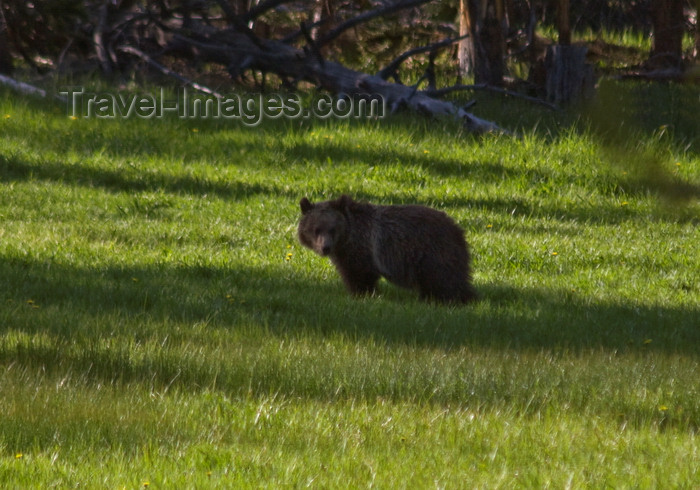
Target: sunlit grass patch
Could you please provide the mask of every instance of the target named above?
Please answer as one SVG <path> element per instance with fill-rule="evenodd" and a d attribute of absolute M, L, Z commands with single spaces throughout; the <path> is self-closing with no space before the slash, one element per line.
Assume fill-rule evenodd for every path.
<path fill-rule="evenodd" d="M 516 129 L 537 116 L 543 125 L 516 138 L 500 136 L 469 137 L 450 123 L 399 117 L 383 121 L 277 121 L 251 128 L 211 121 L 71 120 L 64 113 L 6 96 L 0 103 L 2 149 L 0 155 L 0 480 L 5 487 L 97 486 L 138 488 L 244 486 L 501 486 L 688 486 L 699 479 L 694 461 L 700 417 L 698 366 L 700 283 L 698 215 L 700 162 L 687 110 L 659 112 L 659 119 L 604 136 L 595 116 L 573 125 L 569 114 L 540 114 L 530 108 L 506 113 L 494 99 L 482 111 Z M 463 227 L 474 257 L 474 280 L 482 300 L 465 308 L 420 303 L 415 294 L 382 281 L 376 296 L 349 298 L 331 264 L 303 249 L 296 241 L 299 198 L 329 199 L 342 193 L 383 204 L 418 203 L 444 209 Z M 680 109 L 681 95 L 663 94 Z M 674 126 L 661 130 L 667 113 Z"/>

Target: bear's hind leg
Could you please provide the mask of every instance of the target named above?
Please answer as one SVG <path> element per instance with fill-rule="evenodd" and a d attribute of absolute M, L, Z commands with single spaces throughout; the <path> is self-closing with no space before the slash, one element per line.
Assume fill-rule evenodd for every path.
<path fill-rule="evenodd" d="M 418 275 L 418 287 L 420 298 L 427 301 L 434 301 L 444 303 L 466 303 L 472 301 L 476 296 L 469 282 L 469 276 L 467 271 L 460 273 L 463 267 L 449 268 L 436 263 L 424 263 Z"/>

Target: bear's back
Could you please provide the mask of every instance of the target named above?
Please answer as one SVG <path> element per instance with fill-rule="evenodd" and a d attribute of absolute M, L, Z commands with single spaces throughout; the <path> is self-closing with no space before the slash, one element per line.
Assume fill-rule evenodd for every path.
<path fill-rule="evenodd" d="M 415 287 L 419 281 L 417 274 L 422 265 L 439 268 L 453 267 L 459 270 L 467 270 L 469 257 L 463 232 L 449 216 L 442 212 L 428 207 L 416 205 L 400 205 L 398 206 L 377 206 L 371 234 L 372 254 L 377 271 L 388 279 L 404 287 Z"/>

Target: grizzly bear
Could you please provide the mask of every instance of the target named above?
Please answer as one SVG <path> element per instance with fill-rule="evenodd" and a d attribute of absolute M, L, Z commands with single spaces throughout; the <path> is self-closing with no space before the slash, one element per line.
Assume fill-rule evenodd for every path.
<path fill-rule="evenodd" d="M 421 205 L 402 205 L 384 206 L 358 202 L 343 194 L 339 199 L 312 204 L 305 196 L 300 202 L 302 215 L 298 228 L 298 237 L 301 244 L 320 255 L 330 257 L 350 293 L 358 295 L 372 293 L 378 280 L 381 276 L 400 287 L 417 289 L 422 299 L 448 303 L 465 303 L 476 298 L 471 282 L 470 256 L 462 229 L 445 213 Z"/>

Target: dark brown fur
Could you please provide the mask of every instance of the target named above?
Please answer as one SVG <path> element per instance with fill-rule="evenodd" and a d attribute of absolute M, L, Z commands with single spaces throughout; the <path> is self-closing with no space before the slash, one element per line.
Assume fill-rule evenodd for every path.
<path fill-rule="evenodd" d="M 322 256 L 328 256 L 340 274 L 348 290 L 354 294 L 372 293 L 380 276 L 399 286 L 418 290 L 422 299 L 444 302 L 468 302 L 476 297 L 471 284 L 470 256 L 463 232 L 449 216 L 442 212 L 420 205 L 381 206 L 357 202 L 344 195 L 338 199 L 313 204 L 305 197 L 300 202 L 302 216 L 298 229 L 298 238 L 303 245 Z"/>

